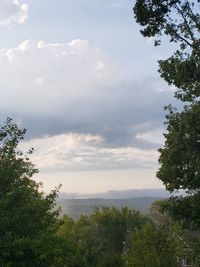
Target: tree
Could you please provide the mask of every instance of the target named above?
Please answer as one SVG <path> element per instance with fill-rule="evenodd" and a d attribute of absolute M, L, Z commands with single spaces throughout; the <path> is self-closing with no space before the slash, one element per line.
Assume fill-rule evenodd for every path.
<path fill-rule="evenodd" d="M 200 33 L 199 29 L 200 27 L 199 0 L 194 1 L 184 0 L 137 0 L 134 9 L 136 21 L 143 27 L 141 32 L 144 37 L 151 37 L 155 38 L 155 45 L 161 45 L 161 36 L 165 35 L 169 37 L 169 41 L 176 44 L 174 48 L 178 48 L 172 56 L 168 59 L 159 61 L 159 71 L 161 75 L 170 85 L 174 85 L 178 89 L 174 96 L 183 101 L 187 101 L 194 102 L 200 95 Z"/>
<path fill-rule="evenodd" d="M 29 155 L 34 152 L 31 148 L 26 155 L 19 148 L 19 142 L 23 140 L 26 129 L 19 129 L 17 125 L 9 118 L 0 129 L 0 238 L 0 266 L 8 267 L 39 266 L 43 267 L 50 266 L 56 266 L 57 258 L 57 254 L 55 245 L 56 237 L 54 234 L 57 226 L 57 218 L 58 212 L 54 209 L 57 190 L 53 190 L 50 194 L 46 196 L 39 190 L 41 185 L 30 178 L 38 171 L 29 159 Z"/>
<path fill-rule="evenodd" d="M 59 237 L 58 242 L 59 242 L 58 246 L 61 253 L 60 254 L 62 265 L 60 266 L 77 267 L 86 267 L 88 266 L 86 260 L 84 256 L 84 251 L 81 243 L 79 237 L 77 239 L 76 228 L 76 222 L 71 218 L 66 215 L 65 215 L 61 221 L 57 231 L 57 236 Z M 86 235 L 84 238 L 87 239 Z"/>
<path fill-rule="evenodd" d="M 167 227 L 174 223 L 168 215 L 168 214 L 164 212 L 164 208 L 163 207 L 166 203 L 169 200 L 165 199 L 160 200 L 154 201 L 150 207 L 149 211 L 149 215 L 152 221 L 153 222 L 158 225 L 162 225 Z"/>
<path fill-rule="evenodd" d="M 168 36 L 171 43 L 173 43 L 176 50 L 172 56 L 165 60 L 159 60 L 159 71 L 161 75 L 169 85 L 173 85 L 177 89 L 175 93 L 175 97 L 184 103 L 184 108 L 180 111 L 170 105 L 165 109 L 169 111 L 166 117 L 166 124 L 165 143 L 164 148 L 159 149 L 160 155 L 159 160 L 160 168 L 156 175 L 165 185 L 170 192 L 183 189 L 190 195 L 186 198 L 182 197 L 175 197 L 171 206 L 171 212 L 173 206 L 177 208 L 180 207 L 179 213 L 172 212 L 175 218 L 178 216 L 193 224 L 199 224 L 200 214 L 195 201 L 200 198 L 200 116 L 200 16 L 200 1 L 178 0 L 137 0 L 134 9 L 136 21 L 142 26 L 141 34 L 145 37 L 151 37 L 155 38 L 155 45 L 160 45 L 162 36 Z M 188 209 L 183 209 L 185 204 Z"/>
<path fill-rule="evenodd" d="M 88 216 L 82 216 L 75 224 L 74 233 L 76 241 L 76 246 L 82 255 L 82 266 L 89 266 L 110 267 L 114 266 L 119 267 L 124 267 L 124 261 L 122 256 L 125 251 L 125 246 L 128 247 L 128 243 L 130 234 L 134 232 L 136 228 L 140 228 L 143 224 L 147 222 L 147 219 L 141 216 L 138 212 L 131 210 L 126 207 L 119 210 L 115 208 L 103 207 L 105 208 L 95 210 L 95 212 Z M 68 228 L 64 225 L 63 230 Z"/>
<path fill-rule="evenodd" d="M 126 258 L 126 266 L 137 267 L 169 267 L 167 266 L 173 267 L 177 267 L 177 258 L 176 260 L 177 252 L 177 244 L 170 233 L 164 228 L 160 226 L 156 226 L 152 224 L 146 224 L 134 234 L 131 241 L 131 245 Z"/>
<path fill-rule="evenodd" d="M 92 219 L 98 226 L 99 236 L 105 240 L 107 240 L 107 245 L 109 249 L 109 252 L 117 253 L 121 254 L 123 247 L 127 237 L 127 233 L 130 231 L 134 231 L 136 229 L 135 228 L 139 227 L 145 223 L 147 222 L 147 218 L 141 216 L 138 211 L 135 211 L 130 209 L 126 207 L 121 208 L 120 210 L 116 208 L 113 208 L 105 207 L 100 210 L 98 210 L 94 213 L 92 215 Z"/>

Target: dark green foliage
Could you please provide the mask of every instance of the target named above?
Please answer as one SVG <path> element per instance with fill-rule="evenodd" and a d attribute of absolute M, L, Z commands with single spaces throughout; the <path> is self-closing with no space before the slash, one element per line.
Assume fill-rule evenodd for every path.
<path fill-rule="evenodd" d="M 163 212 L 167 211 L 167 212 L 173 220 L 178 221 L 180 222 L 183 227 L 187 229 L 196 230 L 200 228 L 200 213 L 199 209 L 200 201 L 200 196 L 199 194 L 195 194 L 191 196 L 181 197 L 174 197 L 164 201 L 161 208 Z"/>
<path fill-rule="evenodd" d="M 184 50 L 188 46 L 195 49 L 199 49 L 199 33 L 198 31 L 200 22 L 199 7 L 200 0 L 193 1 L 187 0 L 137 0 L 134 9 L 135 16 L 136 20 L 143 28 L 140 32 L 146 37 L 155 37 L 159 38 L 159 42 L 161 36 L 165 35 L 169 37 L 171 42 L 175 42 L 179 44 L 181 49 Z"/>
<path fill-rule="evenodd" d="M 196 100 L 200 95 L 200 51 L 195 50 L 190 53 L 184 54 L 178 50 L 172 57 L 166 60 L 160 60 L 159 63 L 160 68 L 159 71 L 161 73 L 161 77 L 165 79 L 169 85 L 173 85 L 180 89 L 175 92 L 175 97 L 185 102 L 192 102 Z"/>
<path fill-rule="evenodd" d="M 84 257 L 83 258 L 83 253 L 82 248 L 80 244 L 80 240 L 77 238 L 76 231 L 76 224 L 73 219 L 67 216 L 63 216 L 65 217 L 60 221 L 60 223 L 59 227 L 56 233 L 56 235 L 58 238 L 58 247 L 60 251 L 60 258 L 62 265 L 59 266 L 76 267 L 86 267 L 86 261 Z"/>
<path fill-rule="evenodd" d="M 52 264 L 54 261 L 54 250 L 51 246 L 54 242 L 54 231 L 57 221 L 57 211 L 52 211 L 55 205 L 55 198 L 58 192 L 54 191 L 44 198 L 43 192 L 39 192 L 40 184 L 30 179 L 37 170 L 29 159 L 29 154 L 33 152 L 32 148 L 25 156 L 18 148 L 19 143 L 23 138 L 26 130 L 21 130 L 13 123 L 11 119 L 7 119 L 6 123 L 0 128 L 0 140 L 1 144 L 0 149 L 0 238 L 0 266 L 10 266 L 19 267 L 28 266 L 57 266 Z"/>
<path fill-rule="evenodd" d="M 184 110 L 180 113 L 170 107 L 169 110 L 170 112 L 167 117 L 167 132 L 165 135 L 165 148 L 159 149 L 160 155 L 159 162 L 161 166 L 157 174 L 158 178 L 162 180 L 166 186 L 167 189 L 171 191 L 175 190 L 184 189 L 188 191 L 193 193 L 197 192 L 200 188 L 200 103 L 198 102 L 184 108 Z"/>
<path fill-rule="evenodd" d="M 168 227 L 172 224 L 173 224 L 173 222 L 172 220 L 165 211 L 165 210 L 164 206 L 165 208 L 167 201 L 168 203 L 168 199 L 164 199 L 156 201 L 151 205 L 150 209 L 150 213 L 149 215 L 152 221 L 153 222 L 158 225 L 162 225 Z"/>
<path fill-rule="evenodd" d="M 91 241 L 93 237 L 93 242 L 96 242 L 94 246 L 89 243 L 86 243 L 86 250 L 90 256 L 90 259 L 96 259 L 96 262 L 90 261 L 88 266 L 99 266 L 104 267 L 108 266 L 113 266 L 120 267 L 125 265 L 122 259 L 122 254 L 130 233 L 145 223 L 147 219 L 140 216 L 138 212 L 133 211 L 125 207 L 120 210 L 113 208 L 103 208 L 102 210 L 98 210 L 89 217 L 82 217 L 78 224 L 80 228 L 80 223 L 87 222 L 86 225 L 90 224 L 90 236 L 88 241 Z M 83 229 L 87 230 L 89 229 L 84 227 Z"/>
<path fill-rule="evenodd" d="M 162 35 L 168 36 L 171 42 L 175 43 L 177 51 L 168 59 L 159 61 L 159 71 L 161 75 L 168 83 L 176 88 L 175 97 L 184 102 L 185 106 L 179 112 L 174 108 L 170 106 L 166 108 L 168 112 L 166 119 L 167 130 L 165 134 L 165 146 L 159 150 L 160 154 L 159 162 L 160 168 L 157 174 L 158 178 L 162 181 L 170 192 L 183 189 L 188 193 L 188 197 L 177 197 L 170 200 L 166 206 L 174 218 L 184 221 L 184 225 L 199 226 L 200 217 L 198 205 L 200 197 L 200 99 L 200 30 L 200 1 L 178 0 L 166 0 L 161 1 L 153 0 L 137 0 L 134 10 L 137 22 L 144 28 L 140 32 L 145 36 L 159 38 L 156 44 L 160 43 Z"/>
<path fill-rule="evenodd" d="M 148 221 L 137 212 L 129 209 L 125 207 L 120 210 L 113 208 L 104 208 L 97 210 L 89 216 L 83 216 L 76 222 L 72 219 L 66 216 L 62 219 L 58 219 L 59 212 L 55 209 L 55 199 L 57 195 L 57 190 L 52 191 L 47 197 L 41 192 L 40 185 L 30 178 L 38 171 L 31 162 L 28 156 L 33 152 L 33 148 L 26 154 L 19 150 L 19 142 L 24 139 L 25 130 L 21 130 L 9 118 L 0 129 L 0 230 L 0 267 L 62 267 L 66 266 L 71 267 L 107 267 L 111 266 L 120 267 L 124 266 L 123 254 L 127 249 L 130 236 L 138 228 Z"/>
<path fill-rule="evenodd" d="M 124 242 L 125 242 L 127 237 L 127 233 L 130 231 L 134 231 L 136 229 L 135 228 L 139 227 L 147 221 L 146 219 L 141 217 L 138 212 L 131 210 L 126 207 L 125 207 L 120 210 L 115 208 L 104 208 L 100 211 L 98 210 L 94 213 L 92 214 L 91 218 L 98 226 L 99 236 L 103 239 L 107 240 L 107 248 L 114 252 L 119 253 L 122 251 Z"/>
<path fill-rule="evenodd" d="M 29 154 L 33 152 L 32 148 L 27 154 L 22 153 L 18 148 L 19 143 L 23 138 L 26 130 L 21 130 L 9 118 L 0 130 L 0 219 L 0 267 L 66 267 L 125 267 L 127 262 L 132 264 L 140 251 L 144 249 L 140 246 L 142 245 L 146 250 L 144 254 L 144 259 L 150 267 L 152 262 L 149 256 L 148 251 L 152 254 L 156 261 L 153 261 L 154 267 L 165 266 L 166 262 L 172 267 L 174 256 L 173 243 L 169 244 L 166 233 L 153 226 L 148 230 L 148 224 L 143 230 L 139 231 L 149 220 L 141 215 L 137 212 L 126 207 L 119 209 L 106 207 L 97 210 L 89 216 L 82 216 L 77 222 L 66 216 L 62 219 L 58 219 L 58 212 L 55 208 L 55 200 L 57 193 L 56 189 L 46 196 L 39 190 L 41 185 L 30 179 L 37 170 L 30 161 Z M 170 252 L 171 258 L 167 260 L 162 259 L 165 255 L 167 258 Z M 127 265 L 130 266 L 142 266 L 138 261 L 137 265 Z M 128 257 L 124 257 L 129 250 Z M 161 244 L 163 248 L 161 252 L 160 248 Z M 142 238 L 139 243 L 138 237 Z M 132 244 L 134 248 L 132 255 Z M 145 236 L 142 234 L 145 230 Z M 133 242 L 129 241 L 133 238 Z"/>
<path fill-rule="evenodd" d="M 184 101 L 191 101 L 200 96 L 200 34 L 199 30 L 200 26 L 199 1 L 177 0 L 164 0 L 160 1 L 154 0 L 137 0 L 134 9 L 136 21 L 144 28 L 140 32 L 146 37 L 152 37 L 156 38 L 155 45 L 161 44 L 161 36 L 165 35 L 169 37 L 171 42 L 175 43 L 180 48 L 168 59 L 159 61 L 160 71 L 162 77 L 170 84 L 175 85 L 179 90 L 175 93 L 176 97 Z"/>
<path fill-rule="evenodd" d="M 156 226 L 152 224 L 146 224 L 139 230 L 132 237 L 130 249 L 126 257 L 126 266 L 135 267 L 173 267 L 177 267 L 177 243 L 171 234 L 168 230 L 160 226 Z"/>
<path fill-rule="evenodd" d="M 89 216 L 83 216 L 76 222 L 65 216 L 63 223 L 60 227 L 58 232 L 61 236 L 67 240 L 71 240 L 69 244 L 75 244 L 72 246 L 76 247 L 76 256 L 78 254 L 80 266 L 87 267 L 91 266 L 106 267 L 113 266 L 120 267 L 124 266 L 123 252 L 128 248 L 128 241 L 132 233 L 138 228 L 148 221 L 147 219 L 139 215 L 139 213 L 125 207 L 120 210 L 113 208 L 103 208 L 95 212 Z"/>

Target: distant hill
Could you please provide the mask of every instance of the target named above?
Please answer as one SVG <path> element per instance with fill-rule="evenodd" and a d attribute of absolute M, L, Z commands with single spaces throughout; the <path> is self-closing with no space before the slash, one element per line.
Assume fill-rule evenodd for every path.
<path fill-rule="evenodd" d="M 95 211 L 96 208 L 101 208 L 105 206 L 109 207 L 113 207 L 120 208 L 124 206 L 137 210 L 144 214 L 148 214 L 149 208 L 153 202 L 159 199 L 161 199 L 161 197 L 141 197 L 139 198 L 117 199 L 104 199 L 100 198 L 80 199 L 59 199 L 57 203 L 57 205 L 61 207 L 62 213 L 62 215 L 66 214 L 74 219 L 78 219 L 79 218 L 81 214 L 86 215 L 90 214 Z"/>
<path fill-rule="evenodd" d="M 128 190 L 111 190 L 107 192 L 90 194 L 69 193 L 65 193 L 65 192 L 59 194 L 59 198 L 64 199 L 81 199 L 94 198 L 113 199 L 120 199 L 139 198 L 147 197 L 166 198 L 170 196 L 170 194 L 164 189 L 132 189 Z"/>

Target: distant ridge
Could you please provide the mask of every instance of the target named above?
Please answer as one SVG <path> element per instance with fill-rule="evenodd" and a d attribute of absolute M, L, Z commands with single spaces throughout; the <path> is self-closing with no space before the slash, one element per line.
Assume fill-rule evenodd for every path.
<path fill-rule="evenodd" d="M 57 206 L 61 208 L 61 215 L 62 215 L 66 214 L 74 219 L 79 219 L 80 215 L 88 215 L 95 211 L 97 207 L 98 208 L 100 209 L 103 207 L 112 207 L 119 208 L 119 209 L 125 206 L 129 207 L 128 208 L 140 211 L 143 214 L 147 214 L 152 203 L 157 200 L 162 198 L 154 197 L 138 197 L 138 198 L 116 199 L 95 198 L 81 199 L 59 199 L 57 202 Z"/>
<path fill-rule="evenodd" d="M 123 199 L 147 197 L 164 198 L 166 198 L 170 196 L 169 192 L 168 192 L 164 189 L 131 189 L 127 190 L 112 190 L 105 192 L 101 193 L 87 194 L 71 193 L 67 193 L 63 192 L 59 194 L 59 198 L 62 199 L 91 199 L 95 198 L 106 199 Z"/>

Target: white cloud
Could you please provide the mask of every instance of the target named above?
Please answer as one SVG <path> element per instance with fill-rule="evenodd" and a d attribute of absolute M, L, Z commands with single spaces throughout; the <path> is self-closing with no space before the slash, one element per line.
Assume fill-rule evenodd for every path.
<path fill-rule="evenodd" d="M 84 40 L 75 40 L 69 43 L 46 43 L 42 41 L 27 40 L 14 49 L 0 49 L 0 89 L 5 91 L 0 100 L 1 110 L 5 110 L 22 112 L 38 114 L 45 111 L 46 114 L 54 114 L 58 112 L 79 96 L 93 93 L 100 84 L 107 84 L 114 79 L 115 75 L 114 67 L 106 56 L 98 50 L 90 46 L 88 42 Z M 38 103 L 36 107 L 33 103 Z"/>
<path fill-rule="evenodd" d="M 158 128 L 152 131 L 149 131 L 144 133 L 140 133 L 136 135 L 136 137 L 137 139 L 147 141 L 153 143 L 158 144 L 158 146 L 162 146 L 162 145 L 164 142 L 163 130 L 162 128 Z"/>
<path fill-rule="evenodd" d="M 105 145 L 105 141 L 101 136 L 88 134 L 68 133 L 70 134 L 64 134 L 52 136 L 48 136 L 31 140 L 32 141 L 23 142 L 22 147 L 23 150 L 27 150 L 31 147 L 35 147 L 35 152 L 31 157 L 32 160 L 41 171 L 46 172 L 62 172 L 77 171 L 94 170 L 117 169 L 142 168 L 151 168 L 155 167 L 157 159 L 157 152 L 154 150 L 144 150 L 133 147 L 120 147 L 110 148 Z"/>
<path fill-rule="evenodd" d="M 141 85 L 131 82 L 120 81 L 120 77 L 112 61 L 98 49 L 90 45 L 89 41 L 76 39 L 68 43 L 46 43 L 42 41 L 27 40 L 14 49 L 0 49 L 0 88 L 1 92 L 0 105 L 1 116 L 8 116 L 13 117 L 28 129 L 29 138 L 35 138 L 29 145 L 36 148 L 35 162 L 38 167 L 47 170 L 76 170 L 142 168 L 149 168 L 156 163 L 156 150 L 157 146 L 152 139 L 144 134 L 160 127 L 160 123 L 163 119 L 161 111 L 163 104 L 169 103 L 169 92 L 156 90 L 150 81 Z M 48 133 L 51 137 L 41 137 Z"/>
<path fill-rule="evenodd" d="M 0 26 L 4 26 L 11 23 L 13 21 L 14 21 L 20 24 L 24 23 L 28 16 L 28 4 L 22 3 L 21 0 L 0 0 Z"/>

